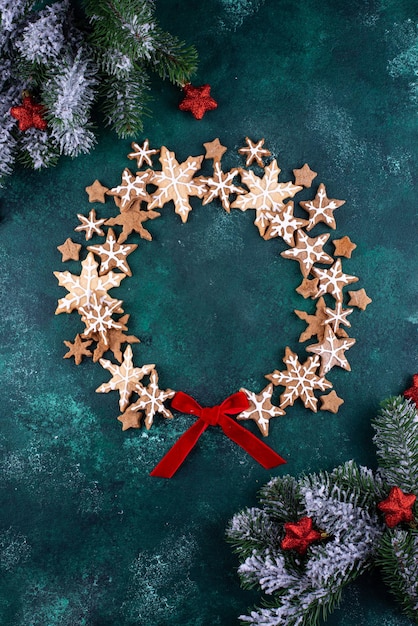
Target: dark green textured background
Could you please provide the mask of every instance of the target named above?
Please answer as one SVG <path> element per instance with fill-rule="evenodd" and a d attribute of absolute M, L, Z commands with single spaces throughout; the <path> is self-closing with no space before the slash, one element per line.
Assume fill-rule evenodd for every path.
<path fill-rule="evenodd" d="M 272 421 L 268 443 L 288 460 L 288 465 L 267 473 L 214 428 L 206 432 L 178 474 L 169 481 L 149 477 L 149 471 L 192 421 L 178 414 L 173 421 L 158 419 L 151 430 L 120 431 L 116 393 L 94 394 L 94 389 L 110 375 L 96 363 L 63 361 L 64 341 L 80 330 L 77 314 L 54 316 L 57 298 L 65 295 L 52 274 L 53 270 L 79 271 L 76 262 L 63 265 L 56 247 L 73 234 L 77 214 L 90 211 L 84 188 L 97 178 L 109 187 L 117 185 L 131 144 L 103 131 L 94 152 L 40 174 L 20 170 L 2 192 L 0 208 L 1 299 L 0 560 L 0 622 L 2 626 L 99 626 L 232 625 L 260 596 L 240 589 L 236 570 L 238 563 L 224 539 L 225 524 L 236 511 L 256 504 L 256 492 L 272 475 L 329 469 L 349 459 L 375 467 L 370 421 L 383 398 L 405 390 L 417 368 L 417 231 L 416 227 L 418 52 L 416 1 L 247 1 L 167 2 L 157 3 L 161 25 L 198 47 L 201 62 L 193 84 L 210 83 L 219 107 L 199 121 L 176 109 L 181 96 L 176 87 L 153 81 L 153 115 L 138 142 L 148 137 L 153 147 L 166 145 L 182 159 L 202 152 L 202 143 L 218 137 L 228 148 L 224 168 L 242 163 L 236 152 L 246 136 L 264 139 L 282 169 L 282 181 L 307 160 L 332 197 L 347 199 L 336 215 L 338 227 L 332 238 L 348 234 L 358 246 L 350 260 L 344 260 L 344 271 L 357 275 L 373 302 L 365 312 L 355 311 L 350 319 L 357 343 L 349 352 L 352 373 L 334 369 L 329 377 L 345 403 L 337 414 L 308 412 L 298 401 L 285 417 Z M 185 226 L 168 206 L 150 226 L 154 241 L 141 243 L 130 262 L 134 273 L 117 292 L 131 316 L 130 330 L 143 340 L 134 350 L 137 364 L 157 362 L 162 387 L 180 388 L 210 406 L 244 386 L 258 392 L 265 383 L 264 374 L 281 367 L 286 344 L 304 354 L 296 339 L 305 326 L 291 311 L 295 308 L 307 310 L 313 306 L 293 291 L 300 281 L 299 266 L 278 256 L 285 244 L 262 241 L 252 223 L 253 212 L 226 214 L 217 203 L 202 208 L 198 201 Z M 328 620 L 332 626 L 407 626 L 410 622 L 401 614 L 376 575 L 367 575 L 346 590 L 341 608 Z M 96 206 L 99 217 L 113 214 L 110 203 Z"/>

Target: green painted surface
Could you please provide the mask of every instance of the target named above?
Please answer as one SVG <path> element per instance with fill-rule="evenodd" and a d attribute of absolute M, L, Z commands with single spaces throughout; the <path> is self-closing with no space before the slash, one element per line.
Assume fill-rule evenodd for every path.
<path fill-rule="evenodd" d="M 2 303 L 0 351 L 1 391 L 0 623 L 5 626 L 99 626 L 232 625 L 260 596 L 239 589 L 236 560 L 224 539 L 225 524 L 238 509 L 256 504 L 256 491 L 271 476 L 216 430 L 207 431 L 178 474 L 168 482 L 147 475 L 166 450 L 192 422 L 179 415 L 171 422 L 158 419 L 152 429 L 120 432 L 116 394 L 95 394 L 93 390 L 110 376 L 99 365 L 87 362 L 78 367 L 63 358 L 64 342 L 80 330 L 78 316 L 54 315 L 57 299 L 65 294 L 51 273 L 55 270 L 79 271 L 77 263 L 62 264 L 56 247 L 72 234 L 78 212 L 89 212 L 84 187 L 97 178 L 109 186 L 117 185 L 131 144 L 103 131 L 94 152 L 41 174 L 19 171 L 2 192 L 0 211 L 1 299 Z M 158 3 L 161 24 L 198 47 L 201 61 L 194 84 L 210 83 L 219 107 L 199 121 L 178 110 L 179 90 L 155 80 L 153 114 L 138 142 L 148 136 L 152 146 L 168 145 L 182 159 L 202 152 L 202 143 L 218 137 L 229 148 L 224 167 L 242 163 L 236 152 L 246 136 L 264 139 L 282 169 L 282 181 L 307 160 L 333 197 L 347 199 L 336 214 L 338 227 L 331 237 L 349 236 L 359 246 L 343 268 L 358 277 L 374 303 L 364 312 L 357 311 L 350 317 L 356 344 L 350 351 L 351 372 L 335 371 L 329 376 L 345 402 L 338 415 L 308 412 L 298 404 L 272 423 L 268 443 L 289 461 L 271 475 L 328 469 L 350 458 L 374 467 L 370 422 L 383 398 L 403 391 L 417 368 L 416 142 L 417 136 L 417 8 L 414 0 L 353 2 L 333 1 L 166 2 Z M 284 244 L 260 239 L 248 213 L 225 213 L 217 203 L 202 208 L 198 201 L 186 225 L 167 206 L 150 226 L 154 241 L 141 243 L 129 260 L 134 273 L 118 291 L 131 317 L 129 329 L 143 340 L 134 350 L 137 363 L 158 363 L 161 386 L 184 390 L 209 406 L 244 386 L 257 390 L 265 384 L 264 374 L 281 367 L 285 345 L 298 349 L 297 339 L 305 325 L 291 312 L 310 305 L 293 291 L 300 281 L 298 265 L 279 257 Z M 374 574 L 347 588 L 340 610 L 328 620 L 332 626 L 405 626 L 409 625 Z M 99 216 L 113 211 L 110 203 L 96 206 Z"/>

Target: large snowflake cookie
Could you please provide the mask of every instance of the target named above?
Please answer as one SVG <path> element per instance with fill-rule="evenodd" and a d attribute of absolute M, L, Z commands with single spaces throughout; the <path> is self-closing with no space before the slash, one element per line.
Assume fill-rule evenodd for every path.
<path fill-rule="evenodd" d="M 242 387 L 249 406 L 236 417 L 239 421 L 254 421 L 263 435 L 268 436 L 270 420 L 282 415 L 297 402 L 312 411 L 323 410 L 336 413 L 343 400 L 337 396 L 331 381 L 326 378 L 333 368 L 351 369 L 346 353 L 356 342 L 346 332 L 352 325 L 346 318 L 353 313 L 352 305 L 364 310 L 371 301 L 364 289 L 344 293 L 347 286 L 358 281 L 358 277 L 343 272 L 341 257 L 350 258 L 356 246 L 347 236 L 329 241 L 331 231 L 337 228 L 335 212 L 346 201 L 329 198 L 325 185 L 320 182 L 312 199 L 305 199 L 317 174 L 306 164 L 293 170 L 294 181 L 278 181 L 281 171 L 275 158 L 264 164 L 271 154 L 264 146 L 264 139 L 253 141 L 247 137 L 245 146 L 237 151 L 246 158 L 246 169 L 237 165 L 226 172 L 222 166 L 222 158 L 227 149 L 218 139 L 204 143 L 206 155 L 190 156 L 182 162 L 166 147 L 151 149 L 147 138 L 142 145 L 134 142 L 128 158 L 147 168 L 133 173 L 127 168 L 123 170 L 120 184 L 106 188 L 97 181 L 86 189 L 90 201 L 103 203 L 105 196 L 112 197 L 118 211 L 116 217 L 97 217 L 93 208 L 87 216 L 77 214 L 81 223 L 74 231 L 85 233 L 85 240 L 100 237 L 106 238 L 87 246 L 79 275 L 65 271 L 55 272 L 59 285 L 68 290 L 67 295 L 59 299 L 56 314 L 78 311 L 84 329 L 78 332 L 73 342 L 65 341 L 68 351 L 63 358 L 73 357 L 78 365 L 85 358 L 91 358 L 111 374 L 110 379 L 99 386 L 96 392 L 118 391 L 121 429 L 138 428 L 143 420 L 148 430 L 157 415 L 170 420 L 173 416 L 166 404 L 177 393 L 170 389 L 160 390 L 158 372 L 154 363 L 135 367 L 132 344 L 141 342 L 136 336 L 126 334 L 129 315 L 123 311 L 123 301 L 110 295 L 131 272 L 127 258 L 138 246 L 141 239 L 152 241 L 151 233 L 143 224 L 163 215 L 158 211 L 171 204 L 183 223 L 188 221 L 192 209 L 191 198 L 200 198 L 203 205 L 216 201 L 228 214 L 234 209 L 255 211 L 254 222 L 262 238 L 282 241 L 281 257 L 298 262 L 303 282 L 295 289 L 307 302 L 314 300 L 315 310 L 296 309 L 294 314 L 307 325 L 298 338 L 307 354 L 301 355 L 288 344 L 283 359 L 286 369 L 275 369 L 265 376 L 270 383 L 258 393 Z M 59 248 L 63 261 L 78 259 L 81 246 L 69 238 Z M 153 168 L 153 156 L 158 155 L 161 168 Z M 126 242 L 134 232 L 138 242 Z M 306 195 L 298 202 L 294 199 L 301 192 Z M 211 160 L 211 171 L 203 171 Z M 117 363 L 105 357 L 112 354 Z M 247 169 L 254 164 L 258 171 Z"/>

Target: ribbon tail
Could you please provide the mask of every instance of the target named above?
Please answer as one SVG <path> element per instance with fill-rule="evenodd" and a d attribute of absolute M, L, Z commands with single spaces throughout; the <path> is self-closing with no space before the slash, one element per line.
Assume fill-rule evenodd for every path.
<path fill-rule="evenodd" d="M 151 472 L 150 475 L 154 477 L 171 478 L 176 472 L 195 445 L 201 435 L 206 429 L 208 425 L 202 419 L 198 419 L 175 443 Z"/>
<path fill-rule="evenodd" d="M 270 469 L 279 465 L 287 463 L 284 459 L 252 433 L 246 429 L 229 417 L 225 415 L 220 421 L 220 425 L 225 435 L 245 450 L 253 458 L 266 469 Z"/>

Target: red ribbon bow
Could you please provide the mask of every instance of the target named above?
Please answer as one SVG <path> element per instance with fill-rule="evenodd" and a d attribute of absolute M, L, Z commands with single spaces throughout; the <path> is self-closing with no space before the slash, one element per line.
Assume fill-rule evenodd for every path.
<path fill-rule="evenodd" d="M 229 416 L 236 415 L 248 408 L 248 399 L 244 392 L 235 393 L 227 398 L 219 405 L 212 407 L 202 407 L 190 396 L 180 391 L 176 393 L 172 401 L 172 407 L 181 412 L 194 415 L 199 418 L 177 441 L 152 471 L 151 476 L 171 478 L 175 473 L 197 442 L 202 433 L 210 426 L 220 426 L 226 436 L 239 445 L 267 470 L 287 462 L 249 431 L 244 428 Z"/>

